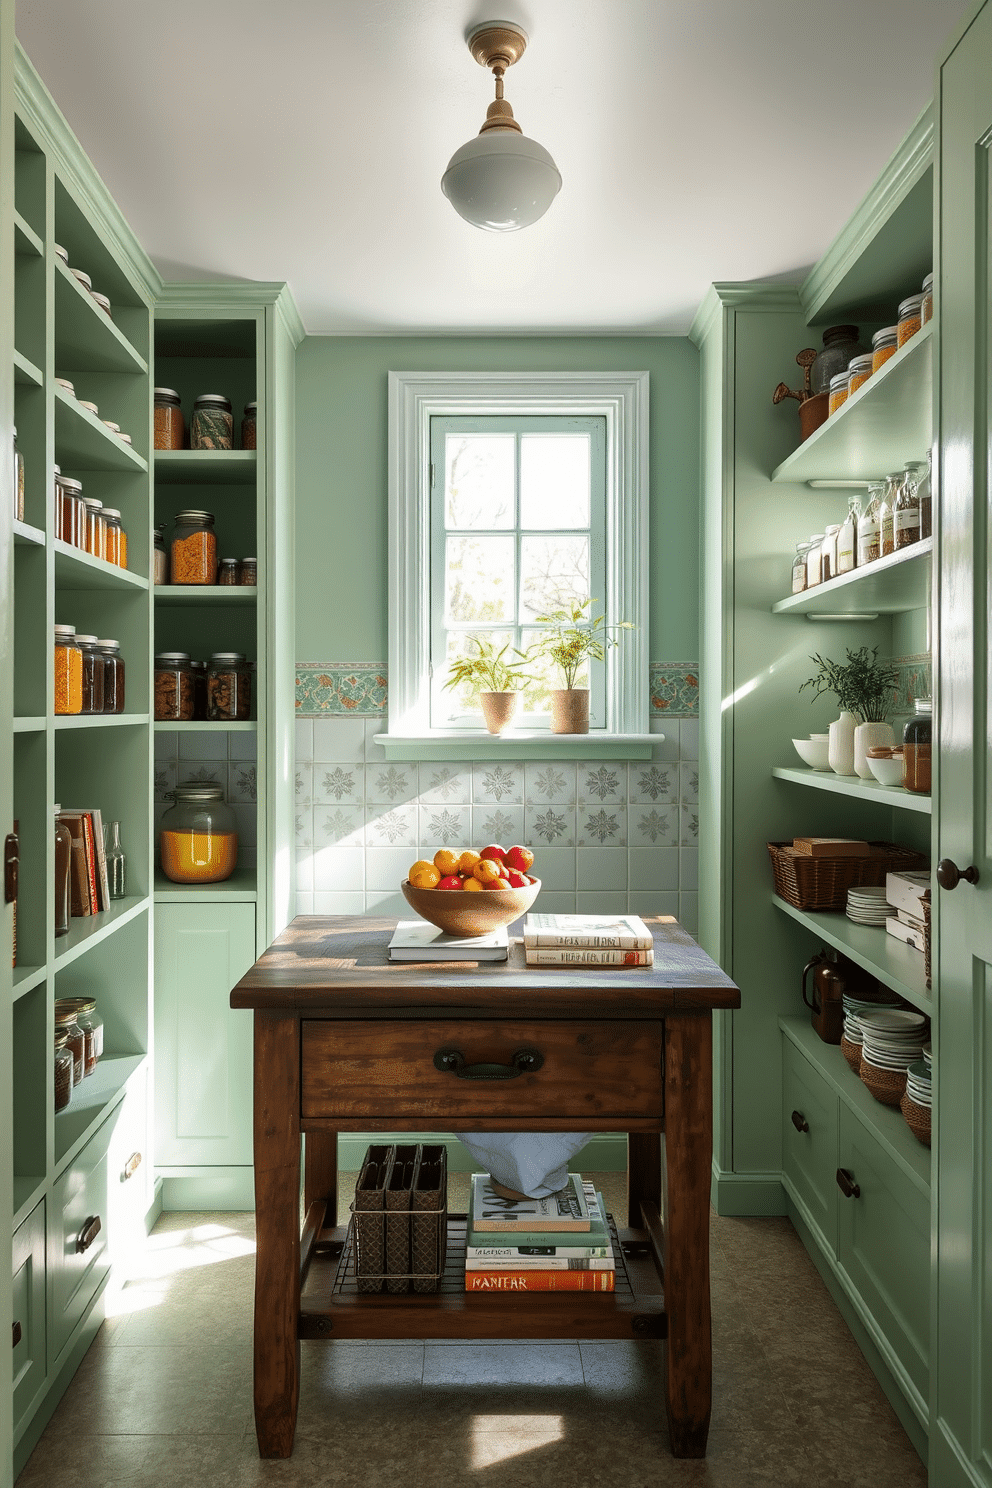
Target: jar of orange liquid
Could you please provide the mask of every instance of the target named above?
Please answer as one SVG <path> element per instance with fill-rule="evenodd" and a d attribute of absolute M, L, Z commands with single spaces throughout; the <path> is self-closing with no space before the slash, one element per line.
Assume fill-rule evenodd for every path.
<path fill-rule="evenodd" d="M 172 882 L 196 884 L 219 882 L 229 878 L 237 865 L 238 839 L 234 810 L 224 801 L 223 786 L 212 784 L 191 783 L 178 785 L 174 791 L 175 805 L 162 816 L 159 844 L 161 869 Z"/>

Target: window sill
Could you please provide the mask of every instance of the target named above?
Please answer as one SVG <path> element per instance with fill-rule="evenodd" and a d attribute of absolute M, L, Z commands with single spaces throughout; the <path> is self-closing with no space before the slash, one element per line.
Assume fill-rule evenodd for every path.
<path fill-rule="evenodd" d="M 387 759 L 400 762 L 421 761 L 481 761 L 549 759 L 650 759 L 654 748 L 666 737 L 660 733 L 607 734 L 599 729 L 585 734 L 553 734 L 546 730 L 536 731 L 513 730 L 496 737 L 483 730 L 448 732 L 438 730 L 419 735 L 376 734 L 373 741 L 382 747 Z"/>

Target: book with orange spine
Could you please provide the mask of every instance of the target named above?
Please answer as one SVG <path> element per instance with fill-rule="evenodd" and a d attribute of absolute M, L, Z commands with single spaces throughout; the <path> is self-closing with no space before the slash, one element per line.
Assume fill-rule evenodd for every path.
<path fill-rule="evenodd" d="M 492 1291 L 518 1292 L 525 1291 L 566 1291 L 611 1292 L 615 1291 L 615 1270 L 535 1270 L 513 1271 L 500 1269 L 481 1271 L 465 1271 L 465 1286 L 467 1292 Z"/>

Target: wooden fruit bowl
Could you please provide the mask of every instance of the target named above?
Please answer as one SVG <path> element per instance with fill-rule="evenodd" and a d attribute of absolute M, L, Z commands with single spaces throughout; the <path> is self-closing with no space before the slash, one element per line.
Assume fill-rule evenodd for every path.
<path fill-rule="evenodd" d="M 531 908 L 541 888 L 541 881 L 537 880 L 524 888 L 475 892 L 461 890 L 417 889 L 407 879 L 402 881 L 401 890 L 414 912 L 450 935 L 460 937 L 486 934 L 517 919 Z"/>

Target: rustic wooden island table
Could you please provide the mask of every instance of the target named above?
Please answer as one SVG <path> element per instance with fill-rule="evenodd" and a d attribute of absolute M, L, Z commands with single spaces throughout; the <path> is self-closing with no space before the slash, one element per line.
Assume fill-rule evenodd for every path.
<path fill-rule="evenodd" d="M 671 917 L 651 918 L 655 965 L 646 969 L 526 967 L 519 939 L 506 963 L 388 963 L 387 945 L 396 921 L 358 917 L 299 917 L 283 932 L 230 994 L 233 1008 L 254 1009 L 254 1156 L 257 1232 L 254 1326 L 254 1412 L 260 1456 L 287 1457 L 292 1453 L 299 1393 L 300 1339 L 366 1338 L 665 1338 L 666 1406 L 674 1456 L 705 1456 L 711 1404 L 711 1343 L 708 1240 L 712 1131 L 712 1010 L 740 1006 L 739 990 Z M 440 1130 L 627 1131 L 629 1227 L 615 1228 L 616 1293 L 467 1294 L 463 1288 L 464 1216 L 449 1216 L 448 1266 L 439 1291 L 429 1295 L 359 1294 L 350 1269 L 346 1227 L 336 1227 L 337 1134 L 342 1131 Z M 464 1063 L 512 1066 L 519 1050 L 538 1051 L 542 1061 L 511 1078 L 474 1080 L 435 1065 L 435 1054 L 456 1049 Z M 303 1226 L 300 1222 L 301 1134 L 305 1134 Z"/>

